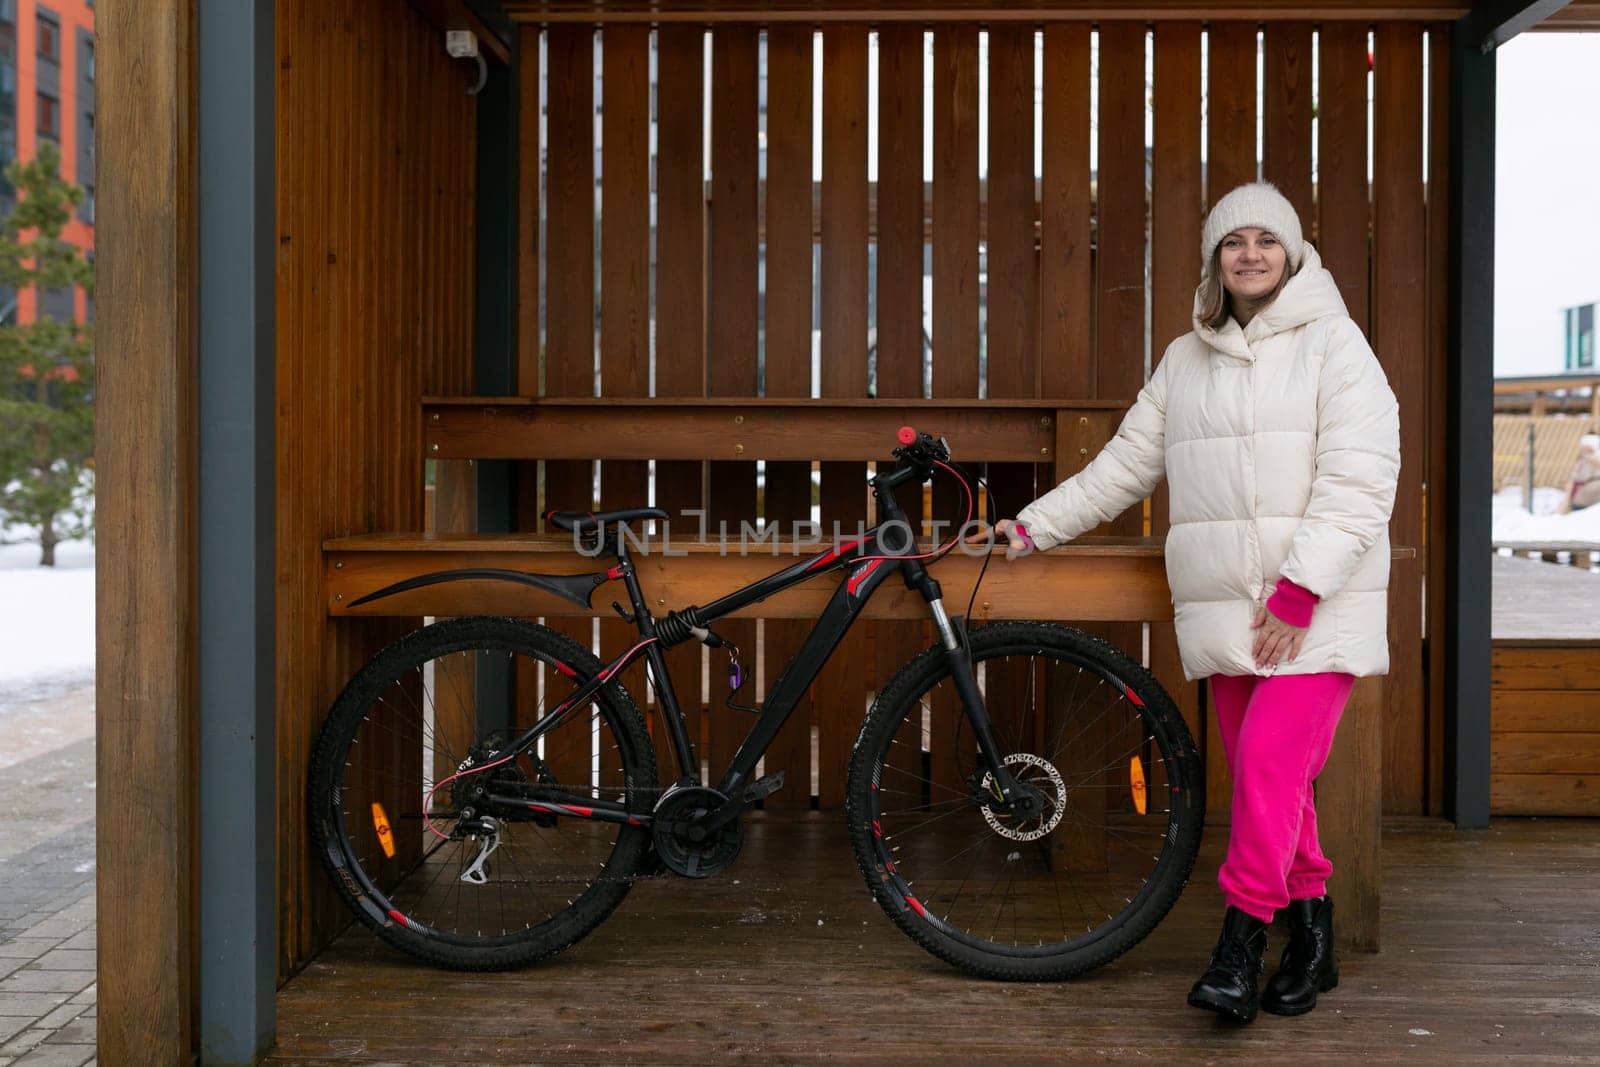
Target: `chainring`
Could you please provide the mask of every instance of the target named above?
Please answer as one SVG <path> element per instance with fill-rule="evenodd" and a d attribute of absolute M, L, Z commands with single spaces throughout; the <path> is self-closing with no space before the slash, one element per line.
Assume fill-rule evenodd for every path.
<path fill-rule="evenodd" d="M 728 798 L 718 790 L 702 786 L 674 786 L 663 794 L 654 809 L 652 827 L 654 847 L 662 863 L 676 874 L 691 878 L 705 878 L 725 870 L 734 860 L 742 848 L 742 825 L 737 817 L 697 841 L 696 826 L 722 806 Z"/>

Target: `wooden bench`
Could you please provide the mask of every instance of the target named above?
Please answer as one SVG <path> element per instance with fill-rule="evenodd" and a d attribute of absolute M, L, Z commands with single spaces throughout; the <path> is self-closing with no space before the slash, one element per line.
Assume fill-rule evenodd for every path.
<path fill-rule="evenodd" d="M 354 608 L 354 601 L 393 582 L 440 570 L 473 567 L 501 567 L 557 574 L 593 572 L 597 563 L 574 553 L 570 539 L 518 535 L 378 534 L 329 540 L 324 546 L 327 610 L 334 616 L 386 615 L 441 616 L 486 612 L 524 616 L 578 614 L 572 604 L 536 590 L 499 582 L 460 582 L 417 589 Z M 1173 613 L 1160 544 L 1156 539 L 1085 538 L 1043 554 L 1008 563 L 1002 557 L 992 561 L 973 609 L 974 622 L 1013 618 L 1143 622 L 1169 620 Z M 1318 782 L 1321 840 L 1336 865 L 1331 891 L 1340 900 L 1340 939 L 1348 949 L 1376 950 L 1378 943 L 1379 861 L 1381 793 L 1381 680 L 1365 678 L 1356 688 L 1327 767 Z M 716 543 L 673 544 L 682 556 L 647 555 L 636 558 L 642 585 L 657 612 L 708 601 L 777 568 L 797 547 L 780 542 L 776 559 L 766 545 L 758 555 L 724 555 Z M 832 580 L 807 584 L 759 605 L 765 618 L 813 618 L 832 590 Z M 958 552 L 935 567 L 951 612 L 964 612 L 981 561 Z M 866 619 L 926 619 L 926 606 L 902 586 L 891 582 L 869 605 Z M 593 615 L 610 615 L 609 607 L 597 605 Z M 1195 877 L 1210 878 L 1215 872 L 1201 869 Z M 1402 548 L 1397 559 L 1415 554 Z"/>
<path fill-rule="evenodd" d="M 1514 557 L 1560 563 L 1560 555 L 1566 555 L 1568 565 L 1587 570 L 1600 565 L 1600 546 L 1592 542 L 1529 542 L 1527 541 L 1495 541 L 1493 545 L 1497 555 L 1507 553 Z"/>

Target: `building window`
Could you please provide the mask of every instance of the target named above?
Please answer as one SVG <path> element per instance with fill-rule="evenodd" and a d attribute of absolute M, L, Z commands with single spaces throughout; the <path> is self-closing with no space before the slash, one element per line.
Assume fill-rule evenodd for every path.
<path fill-rule="evenodd" d="M 84 49 L 85 56 L 84 59 L 85 75 L 89 81 L 93 81 L 95 76 L 95 51 L 93 42 L 85 42 Z"/>
<path fill-rule="evenodd" d="M 59 102 L 53 97 L 40 93 L 38 97 L 38 136 L 48 138 L 59 142 L 60 131 L 59 116 Z"/>
<path fill-rule="evenodd" d="M 1592 370 L 1596 363 L 1596 310 L 1600 305 L 1590 304 L 1565 310 L 1566 322 L 1566 367 L 1567 371 Z"/>
<path fill-rule="evenodd" d="M 14 24 L 16 21 L 16 5 L 15 0 L 0 0 L 0 21 Z"/>
<path fill-rule="evenodd" d="M 80 207 L 80 220 L 89 225 L 93 225 L 95 221 L 95 194 L 93 185 L 87 184 L 82 187 L 84 195 Z"/>
<path fill-rule="evenodd" d="M 54 62 L 58 62 L 59 50 L 59 23 L 52 17 L 40 14 L 38 18 L 38 55 Z"/>

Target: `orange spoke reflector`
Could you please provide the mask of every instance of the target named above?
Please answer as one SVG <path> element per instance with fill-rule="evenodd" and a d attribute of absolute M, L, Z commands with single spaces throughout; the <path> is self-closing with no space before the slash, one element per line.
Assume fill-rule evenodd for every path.
<path fill-rule="evenodd" d="M 1145 815 L 1147 811 L 1147 798 L 1145 774 L 1140 757 L 1136 756 L 1131 758 L 1129 767 L 1131 791 L 1134 806 L 1138 814 Z"/>
<path fill-rule="evenodd" d="M 382 805 L 377 802 L 372 802 L 371 807 L 373 821 L 383 852 L 387 858 L 394 858 L 396 853 L 393 836 L 388 818 Z M 1142 813 L 1142 798 L 1139 805 Z M 1142 797 L 1142 785 L 1140 795 Z"/>

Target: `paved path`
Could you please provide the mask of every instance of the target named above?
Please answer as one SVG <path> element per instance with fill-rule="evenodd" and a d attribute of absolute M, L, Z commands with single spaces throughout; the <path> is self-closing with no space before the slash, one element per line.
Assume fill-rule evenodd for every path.
<path fill-rule="evenodd" d="M 93 684 L 20 701 L 0 696 L 0 754 L 0 765 L 0 810 L 12 814 L 0 851 L 0 1067 L 78 1067 L 94 1061 L 96 1020 L 95 929 L 94 741 L 82 728 L 85 720 L 92 725 Z"/>

